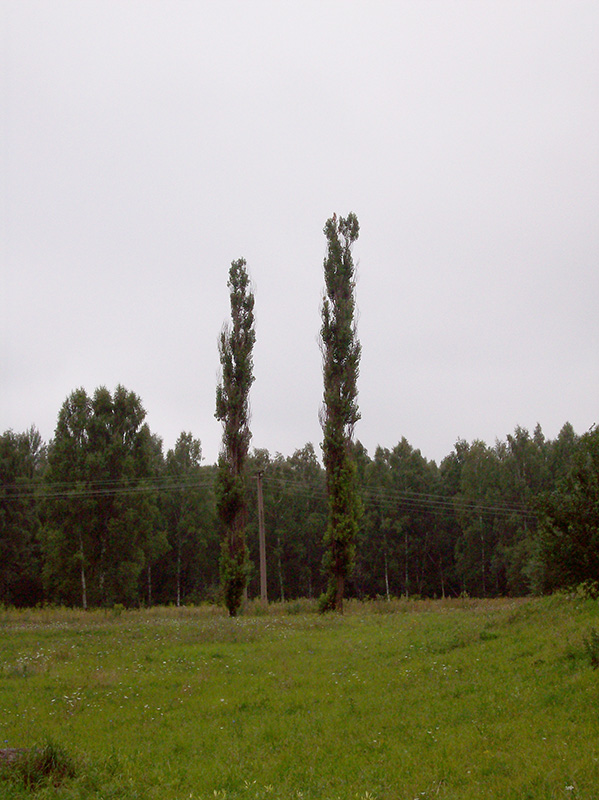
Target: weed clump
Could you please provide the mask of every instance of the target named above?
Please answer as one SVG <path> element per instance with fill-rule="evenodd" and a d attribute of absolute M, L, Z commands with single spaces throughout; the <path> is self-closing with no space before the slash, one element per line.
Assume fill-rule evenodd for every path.
<path fill-rule="evenodd" d="M 35 789 L 43 785 L 51 784 L 58 787 L 67 779 L 73 778 L 76 773 L 75 764 L 64 748 L 48 740 L 44 745 L 26 750 L 12 751 L 13 757 L 5 759 L 0 770 L 0 780 L 12 782 L 23 786 L 28 789 Z"/>
<path fill-rule="evenodd" d="M 573 587 L 570 592 L 566 593 L 569 598 L 575 600 L 595 600 L 599 599 L 599 581 L 587 580 Z"/>

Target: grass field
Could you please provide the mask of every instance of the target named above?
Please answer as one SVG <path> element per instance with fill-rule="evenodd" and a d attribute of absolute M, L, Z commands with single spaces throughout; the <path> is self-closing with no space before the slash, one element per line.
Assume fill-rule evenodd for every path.
<path fill-rule="evenodd" d="M 536 600 L 474 600 L 349 603 L 345 616 L 319 615 L 303 603 L 251 608 L 237 620 L 212 607 L 83 613 L 65 610 L 0 611 L 0 747 L 31 748 L 50 744 L 69 758 L 75 774 L 54 787 L 52 778 L 28 783 L 15 765 L 0 769 L 0 798 L 105 798 L 163 800 L 374 800 L 534 800 L 599 798 L 599 672 L 591 666 L 591 631 L 598 626 L 599 608 L 595 601 L 558 596 Z"/>

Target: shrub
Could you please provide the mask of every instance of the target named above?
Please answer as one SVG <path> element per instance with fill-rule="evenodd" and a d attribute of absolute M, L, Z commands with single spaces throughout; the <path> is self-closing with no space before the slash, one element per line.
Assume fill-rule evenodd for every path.
<path fill-rule="evenodd" d="M 588 580 L 578 584 L 572 591 L 571 595 L 572 598 L 578 600 L 597 600 L 599 597 L 599 581 Z"/>

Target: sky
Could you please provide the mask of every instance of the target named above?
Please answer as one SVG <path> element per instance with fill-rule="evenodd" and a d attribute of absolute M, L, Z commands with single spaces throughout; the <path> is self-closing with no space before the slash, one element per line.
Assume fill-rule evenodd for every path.
<path fill-rule="evenodd" d="M 74 389 L 122 385 L 141 396 L 150 428 L 171 448 L 183 430 L 202 441 L 205 464 L 217 461 L 222 428 L 214 416 L 219 333 L 230 314 L 227 281 L 230 261 L 245 257 L 255 293 L 256 339 L 251 397 L 253 446 L 288 456 L 311 441 L 319 454 L 322 375 L 319 335 L 326 219 L 356 213 L 361 235 L 354 248 L 358 334 L 362 347 L 358 400 L 362 417 L 354 432 L 372 457 L 377 446 L 392 448 L 404 437 L 427 458 L 440 462 L 461 438 L 494 444 L 521 426 L 555 439 L 566 420 L 581 434 L 599 419 L 599 6 L 595 0 L 221 0 L 3 0 L 0 4 L 0 271 L 0 431 L 37 427 L 45 440 L 52 438 L 61 405 Z"/>

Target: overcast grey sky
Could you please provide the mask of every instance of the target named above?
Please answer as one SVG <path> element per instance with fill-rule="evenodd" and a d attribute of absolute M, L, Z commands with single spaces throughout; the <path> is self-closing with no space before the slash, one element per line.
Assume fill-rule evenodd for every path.
<path fill-rule="evenodd" d="M 218 334 L 229 313 L 227 277 L 231 260 L 246 257 L 256 296 L 255 383 L 252 390 L 252 445 L 288 455 L 311 440 L 319 453 L 322 380 L 318 339 L 326 218 L 354 211 L 359 219 L 357 306 L 362 353 L 359 400 L 362 416 L 355 433 L 372 455 L 377 444 L 392 448 L 403 435 L 428 458 L 440 461 L 459 439 L 501 440 L 519 424 L 532 430 L 538 421 L 551 439 L 568 420 L 580 434 L 599 419 L 599 4 L 594 0 L 238 1 L 144 0 L 1 0 L 2 119 L 0 430 L 37 426 L 45 439 L 52 437 L 60 405 L 74 388 L 123 385 L 141 395 L 151 429 L 171 448 L 182 429 L 201 439 L 206 462 L 216 461 L 222 429 L 214 417 Z"/>

